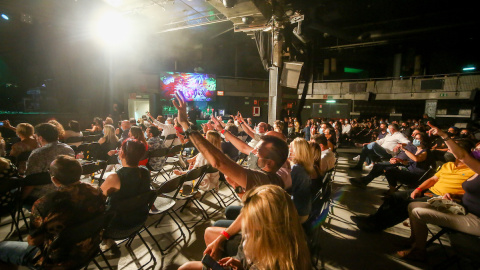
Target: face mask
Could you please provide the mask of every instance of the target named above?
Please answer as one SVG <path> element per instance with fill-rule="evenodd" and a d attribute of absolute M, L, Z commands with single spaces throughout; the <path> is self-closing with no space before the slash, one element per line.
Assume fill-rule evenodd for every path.
<path fill-rule="evenodd" d="M 421 142 L 419 140 L 415 139 L 414 139 L 412 143 L 413 145 L 417 147 L 420 146 Z"/>
<path fill-rule="evenodd" d="M 478 160 L 480 160 L 480 150 L 476 149 L 471 153 L 474 158 Z"/>
<path fill-rule="evenodd" d="M 415 126 L 418 126 L 418 123 L 415 123 Z"/>
<path fill-rule="evenodd" d="M 460 134 L 460 138 L 467 138 L 468 137 L 467 134 Z"/>
<path fill-rule="evenodd" d="M 259 128 L 257 126 L 255 129 L 256 134 L 257 133 L 259 133 Z"/>
<path fill-rule="evenodd" d="M 319 134 L 324 134 L 324 131 L 321 127 L 319 130 Z"/>
<path fill-rule="evenodd" d="M 348 124 L 350 122 L 346 121 L 345 124 Z"/>
<path fill-rule="evenodd" d="M 387 130 L 388 134 L 391 134 L 391 132 L 388 128 Z"/>
<path fill-rule="evenodd" d="M 382 124 L 385 122 L 383 121 L 378 122 L 381 124 Z"/>
<path fill-rule="evenodd" d="M 144 137 L 147 138 L 148 138 L 148 136 L 147 132 L 144 132 Z"/>
<path fill-rule="evenodd" d="M 454 134 L 450 132 L 447 132 L 448 137 L 450 137 L 454 136 Z"/>

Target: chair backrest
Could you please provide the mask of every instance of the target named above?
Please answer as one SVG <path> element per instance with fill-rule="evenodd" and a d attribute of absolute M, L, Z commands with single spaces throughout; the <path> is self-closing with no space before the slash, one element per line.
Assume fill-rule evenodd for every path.
<path fill-rule="evenodd" d="M 325 215 L 328 214 L 330 199 L 331 194 L 332 190 L 331 185 L 331 181 L 332 171 L 328 171 L 325 175 L 322 181 L 321 189 L 317 192 L 312 201 L 312 208 L 311 212 L 307 221 L 309 223 L 316 223 L 319 219 L 322 220 Z"/>
<path fill-rule="evenodd" d="M 96 135 L 92 135 L 84 136 L 83 139 L 84 142 L 97 142 L 102 136 L 102 134 L 98 134 Z"/>
<path fill-rule="evenodd" d="M 40 172 L 42 173 L 38 173 L 27 175 L 24 179 L 20 180 L 21 185 L 24 186 L 34 186 L 50 184 L 52 183 L 50 174 L 47 172 Z"/>
<path fill-rule="evenodd" d="M 176 145 L 169 149 L 168 155 L 172 155 L 180 153 L 182 149 L 182 145 Z"/>
<path fill-rule="evenodd" d="M 166 136 L 164 141 L 167 142 L 165 141 L 170 141 L 169 145 L 165 145 L 168 147 L 172 147 L 172 146 L 174 142 L 177 137 L 176 134 L 170 134 Z M 180 144 L 180 151 L 182 147 Z"/>
<path fill-rule="evenodd" d="M 166 140 L 172 140 L 176 138 L 177 138 L 176 134 L 170 134 L 166 136 L 165 139 Z"/>
<path fill-rule="evenodd" d="M 99 143 L 97 142 L 94 142 L 90 143 L 84 143 L 78 146 L 77 148 L 77 152 L 83 152 L 84 158 L 86 160 L 95 160 L 99 151 L 100 151 L 101 147 Z"/>
<path fill-rule="evenodd" d="M 157 190 L 157 194 L 167 194 L 172 193 L 174 194 L 170 196 L 173 198 L 176 198 L 186 178 L 186 174 L 171 179 L 167 181 L 160 185 L 160 186 Z"/>
<path fill-rule="evenodd" d="M 25 151 L 27 152 L 23 152 L 18 155 L 16 159 L 16 164 L 18 165 L 20 162 L 27 161 L 32 151 Z"/>
<path fill-rule="evenodd" d="M 117 202 L 108 210 L 114 212 L 118 215 L 128 215 L 129 213 L 136 212 L 143 208 L 145 209 L 149 209 L 155 200 L 157 194 L 155 190 L 150 190 L 146 192 Z M 144 208 L 147 207 L 149 208 Z M 148 216 L 148 211 L 147 214 Z"/>
<path fill-rule="evenodd" d="M 184 144 L 183 145 L 183 149 L 187 148 L 191 148 L 195 147 L 193 143 L 194 142 L 189 141 Z"/>
<path fill-rule="evenodd" d="M 83 137 L 70 137 L 66 139 L 65 142 L 65 143 L 69 144 L 70 143 L 76 143 L 81 142 L 83 141 Z"/>
<path fill-rule="evenodd" d="M 82 165 L 82 173 L 83 175 L 92 174 L 98 171 L 106 169 L 107 163 L 106 161 L 98 161 L 100 162 L 90 163 L 86 163 Z"/>
<path fill-rule="evenodd" d="M 154 150 L 149 150 L 148 153 L 148 158 L 163 157 L 164 157 L 169 153 L 170 149 L 166 148 L 162 148 Z"/>
<path fill-rule="evenodd" d="M 185 181 L 190 181 L 195 180 L 199 178 L 205 174 L 206 170 L 207 170 L 209 165 L 205 165 L 191 170 L 187 172 Z"/>
<path fill-rule="evenodd" d="M 0 213 L 4 213 L 4 211 L 10 211 L 14 209 L 16 205 L 16 199 L 18 198 L 17 193 L 19 191 L 18 187 L 20 186 L 20 183 L 18 179 L 3 179 L 0 183 Z"/>

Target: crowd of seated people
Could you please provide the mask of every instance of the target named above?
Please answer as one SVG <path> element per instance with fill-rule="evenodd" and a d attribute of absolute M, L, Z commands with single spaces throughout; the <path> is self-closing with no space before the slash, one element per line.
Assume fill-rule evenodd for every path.
<path fill-rule="evenodd" d="M 70 146 L 60 142 L 92 132 L 101 135 L 98 142 L 101 151 L 97 158 L 104 160 L 117 155 L 121 168 L 107 178 L 100 188 L 111 204 L 150 191 L 150 173 L 144 165 L 153 170 L 160 171 L 164 166 L 166 157 L 147 158 L 148 151 L 171 147 L 191 142 L 199 153 L 182 166 L 184 170 L 173 173 L 179 175 L 198 167 L 209 164 L 220 171 L 204 177 L 202 190 L 217 189 L 221 172 L 243 199 L 243 206 L 227 206 L 225 220 L 221 220 L 205 230 L 206 253 L 226 266 L 269 266 L 272 256 L 286 256 L 276 264 L 290 264 L 302 269 L 310 263 L 305 233 L 300 227 L 311 216 L 313 195 L 319 190 L 324 175 L 335 167 L 337 151 L 340 144 L 362 146 L 362 152 L 356 165 L 350 170 L 363 170 L 364 162 L 372 165 L 371 171 L 365 177 L 349 179 L 352 185 L 365 187 L 377 176 L 384 174 L 389 184 L 388 196 L 377 212 L 367 217 L 351 217 L 362 231 L 380 231 L 403 221 L 410 215 L 413 239 L 417 241 L 410 250 L 399 252 L 406 257 L 424 256 L 424 224 L 434 222 L 433 215 L 425 205 L 416 202 L 424 202 L 432 196 L 457 196 L 449 194 L 462 194 L 462 184 L 476 172 L 469 158 L 460 158 L 451 147 L 461 152 L 470 151 L 474 137 L 469 130 L 457 130 L 453 127 L 444 133 L 435 127 L 430 128 L 424 120 L 411 120 L 399 122 L 373 118 L 362 121 L 354 119 L 308 119 L 304 128 L 296 118 L 275 121 L 273 127 L 261 121 L 255 126 L 239 113 L 227 121 L 214 117 L 200 129 L 194 128 L 188 120 L 185 101 L 179 93 L 174 106 L 178 109 L 178 117 L 154 117 L 148 113 L 148 119 L 122 120 L 117 129 L 111 119 L 95 118 L 91 129 L 82 132 L 77 121 L 70 121 L 66 130 L 56 119 L 34 127 L 25 123 L 19 124 L 15 130 L 21 141 L 12 146 L 9 155 L 14 157 L 24 152 L 33 151 L 26 162 L 25 175 L 49 171 L 50 164 L 63 155 L 62 159 L 70 160 L 76 155 Z M 103 235 L 106 248 L 114 244 L 112 238 L 134 223 L 139 222 L 150 209 L 145 209 L 136 217 L 119 217 Z M 291 243 L 291 249 L 266 248 L 261 235 L 272 237 L 263 224 L 279 224 L 282 229 L 277 236 Z M 24 203 L 33 207 L 33 212 L 39 199 L 53 192 L 54 181 L 50 186 L 26 187 L 23 191 Z M 454 157 L 454 162 L 448 162 L 434 175 L 419 182 L 420 178 L 432 167 L 432 160 L 439 160 L 438 155 L 445 161 Z M 478 197 L 476 186 L 468 186 L 467 204 Z M 400 192 L 395 192 L 400 183 L 416 189 Z M 266 215 L 257 215 L 253 222 L 252 209 L 264 209 Z M 184 264 L 180 269 L 198 269 L 199 263 Z M 267 198 L 279 201 L 274 205 L 259 204 Z M 245 167 L 236 162 L 238 158 L 247 155 Z M 248 136 L 248 141 L 238 136 L 240 130 Z M 302 256 L 287 257 L 301 250 Z M 37 244 L 32 244 L 30 249 L 41 247 Z M 18 263 L 5 258 L 4 262 Z M 179 154 L 178 159 L 183 163 L 183 157 Z M 280 214 L 274 207 L 284 210 Z M 77 146 L 83 142 L 70 143 Z M 14 129 L 9 123 L 6 127 Z"/>

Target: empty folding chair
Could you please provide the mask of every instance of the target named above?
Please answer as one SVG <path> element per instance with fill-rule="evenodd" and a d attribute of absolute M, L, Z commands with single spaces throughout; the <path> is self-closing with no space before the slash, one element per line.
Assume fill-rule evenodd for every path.
<path fill-rule="evenodd" d="M 160 187 L 156 190 L 157 194 L 157 198 L 155 199 L 154 206 L 156 210 L 155 214 L 159 214 L 159 218 L 153 223 L 146 228 L 155 225 L 156 229 L 167 214 L 172 219 L 177 226 L 177 227 L 181 235 L 175 239 L 166 247 L 162 248 L 159 243 L 151 233 L 147 231 L 157 245 L 162 255 L 165 255 L 166 251 L 176 244 L 183 240 L 184 240 L 186 244 L 186 236 L 183 231 L 178 221 L 180 218 L 177 214 L 173 209 L 176 203 L 176 199 L 179 194 L 185 179 L 187 175 L 182 175 L 168 180 L 160 185 Z"/>
<path fill-rule="evenodd" d="M 177 169 L 182 170 L 183 168 L 181 164 L 180 159 L 181 157 L 177 156 L 181 153 L 182 147 L 182 145 L 176 145 L 169 149 L 169 151 L 167 155 L 168 156 L 165 162 L 165 165 L 169 165 L 173 166 L 171 170 L 171 172 L 175 169 Z M 163 168 L 164 173 L 167 173 L 165 169 Z"/>

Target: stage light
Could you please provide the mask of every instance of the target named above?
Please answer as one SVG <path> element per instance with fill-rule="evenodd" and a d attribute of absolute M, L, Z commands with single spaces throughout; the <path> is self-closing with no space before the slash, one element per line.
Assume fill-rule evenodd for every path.
<path fill-rule="evenodd" d="M 242 17 L 242 22 L 247 25 L 251 24 L 254 20 L 255 19 L 251 16 L 244 16 L 246 17 Z"/>
<path fill-rule="evenodd" d="M 118 47 L 123 45 L 127 42 L 131 35 L 132 26 L 130 21 L 126 18 L 119 14 L 115 13 L 106 13 L 99 19 L 93 24 L 92 29 L 96 37 L 105 45 L 109 47 Z"/>
<path fill-rule="evenodd" d="M 463 68 L 463 71 L 473 71 L 477 68 L 475 67 L 467 67 Z"/>
<path fill-rule="evenodd" d="M 336 103 L 336 100 L 326 100 L 326 103 Z"/>
<path fill-rule="evenodd" d="M 237 1 L 235 0 L 224 0 L 222 1 L 224 6 L 226 7 L 224 8 L 233 8 L 235 5 Z"/>
<path fill-rule="evenodd" d="M 9 20 L 9 17 L 5 14 L 1 14 L 1 17 L 5 20 Z"/>

